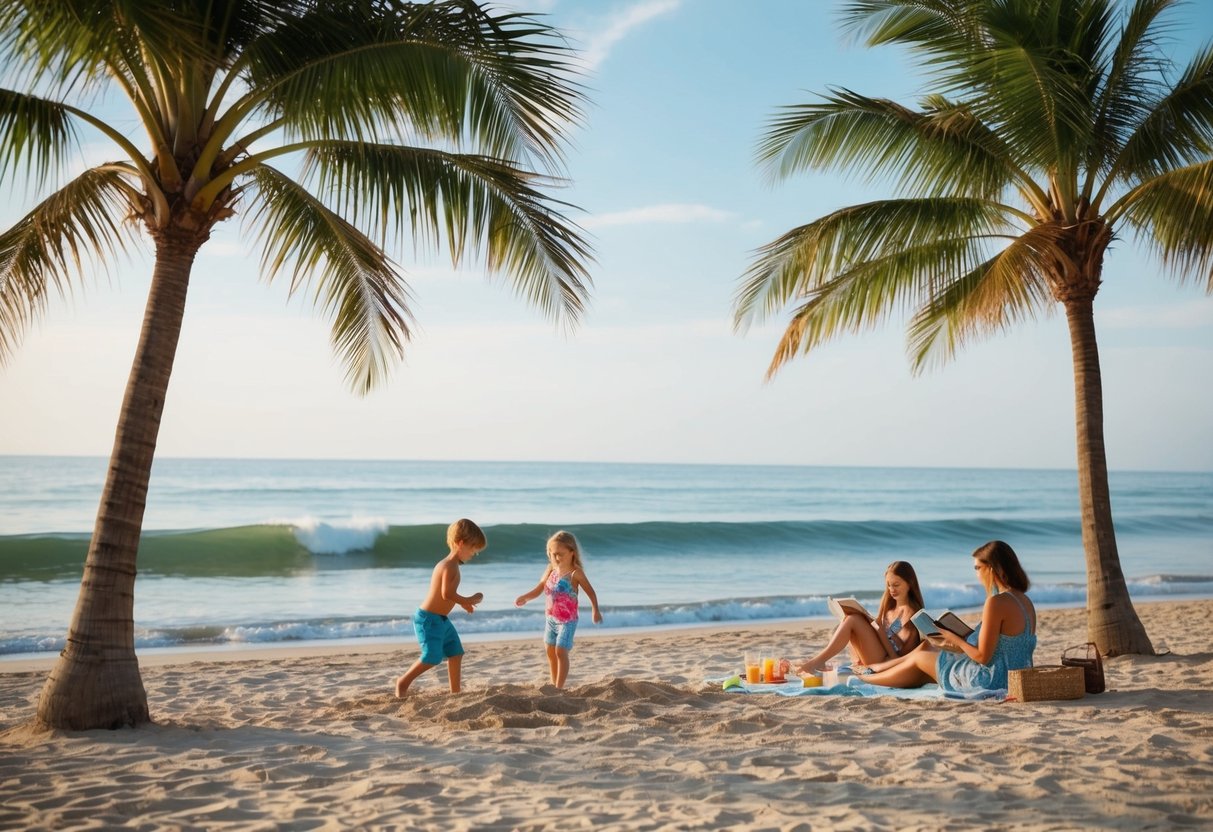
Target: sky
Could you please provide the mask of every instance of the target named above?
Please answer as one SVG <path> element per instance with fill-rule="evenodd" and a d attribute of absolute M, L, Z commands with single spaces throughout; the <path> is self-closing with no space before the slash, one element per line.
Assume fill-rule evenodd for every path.
<path fill-rule="evenodd" d="M 570 216 L 587 231 L 595 252 L 592 299 L 581 323 L 570 333 L 515 296 L 507 280 L 469 267 L 457 272 L 426 252 L 400 251 L 414 300 L 417 334 L 386 384 L 363 398 L 351 393 L 330 348 L 328 324 L 302 295 L 287 299 L 286 281 L 262 281 L 251 231 L 230 220 L 208 241 L 197 261 L 156 453 L 176 457 L 524 460 L 1072 469 L 1075 465 L 1073 379 L 1068 335 L 1061 311 L 966 347 L 949 365 L 913 375 L 901 321 L 842 338 L 788 365 L 770 382 L 763 377 L 786 319 L 780 315 L 739 335 L 732 326 L 733 295 L 756 249 L 791 228 L 849 204 L 894 195 L 889 187 L 833 175 L 805 174 L 772 185 L 754 161 L 757 142 L 777 107 L 805 102 L 835 86 L 914 103 L 926 80 L 903 52 L 850 42 L 837 24 L 838 2 L 803 0 L 536 0 L 518 4 L 562 30 L 581 55 L 590 102 L 566 154 L 568 184 L 552 195 L 577 207 Z M 1131 237 L 1117 241 L 1107 257 L 1096 313 L 1103 378 L 1108 463 L 1113 470 L 1213 470 L 1213 300 L 1191 282 L 1184 286 L 1143 255 Z M 56 301 L 0 372 L 0 454 L 108 455 L 143 311 L 152 257 L 137 253 L 87 278 L 71 298 Z M 1174 54 L 1185 55 L 1213 35 L 1213 8 L 1194 2 L 1181 16 Z M 15 192 L 0 217 L 5 228 L 33 205 L 33 196 Z M 83 151 L 97 160 L 113 156 L 94 135 Z"/>

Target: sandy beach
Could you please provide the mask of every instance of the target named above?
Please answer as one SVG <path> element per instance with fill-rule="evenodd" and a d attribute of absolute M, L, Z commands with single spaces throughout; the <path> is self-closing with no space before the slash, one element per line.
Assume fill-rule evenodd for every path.
<path fill-rule="evenodd" d="M 567 690 L 548 687 L 538 638 L 467 644 L 464 693 L 449 695 L 443 670 L 424 675 L 404 703 L 391 695 L 391 679 L 417 656 L 415 644 L 195 654 L 159 654 L 141 662 L 155 724 L 138 730 L 37 733 L 28 726 L 49 662 L 0 663 L 0 828 L 53 830 L 130 826 L 141 829 L 783 829 L 1175 829 L 1213 826 L 1213 655 L 1202 625 L 1213 617 L 1213 600 L 1139 604 L 1150 635 L 1171 648 L 1168 656 L 1114 658 L 1105 663 L 1108 692 L 1078 700 L 1034 703 L 727 694 L 703 683 L 736 668 L 747 645 L 811 646 L 824 640 L 829 621 L 596 636 L 588 625 L 579 633 Z M 1084 612 L 1076 610 L 1042 610 L 1037 664 L 1056 663 L 1064 647 L 1084 641 Z"/>

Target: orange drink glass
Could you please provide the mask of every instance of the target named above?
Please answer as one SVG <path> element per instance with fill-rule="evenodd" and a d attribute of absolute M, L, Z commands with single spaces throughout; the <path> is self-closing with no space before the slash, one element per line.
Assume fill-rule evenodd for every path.
<path fill-rule="evenodd" d="M 746 652 L 744 659 L 744 663 L 746 674 L 746 680 L 748 684 L 758 684 L 761 680 L 761 668 L 759 656 L 752 653 Z"/>
<path fill-rule="evenodd" d="M 772 656 L 764 656 L 762 660 L 762 674 L 764 682 L 770 683 L 775 677 L 775 668 L 776 658 Z"/>

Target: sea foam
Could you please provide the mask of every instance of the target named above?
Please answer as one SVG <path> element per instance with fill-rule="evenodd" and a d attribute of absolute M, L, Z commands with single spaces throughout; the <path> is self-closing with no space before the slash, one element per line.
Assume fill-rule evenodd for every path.
<path fill-rule="evenodd" d="M 296 539 L 314 555 L 339 555 L 371 549 L 377 538 L 388 532 L 389 524 L 383 518 L 355 517 L 342 521 L 324 521 L 312 517 L 274 522 L 291 526 Z"/>

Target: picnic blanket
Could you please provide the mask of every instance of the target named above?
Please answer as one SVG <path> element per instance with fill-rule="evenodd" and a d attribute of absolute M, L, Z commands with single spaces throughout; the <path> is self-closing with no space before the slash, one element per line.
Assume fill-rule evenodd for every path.
<path fill-rule="evenodd" d="M 1007 689 L 985 689 L 977 688 L 960 691 L 946 691 L 933 683 L 910 689 L 884 687 L 863 683 L 862 677 L 846 675 L 839 684 L 827 687 L 804 687 L 798 678 L 782 684 L 748 684 L 742 681 L 723 690 L 730 693 L 755 694 L 771 694 L 796 697 L 807 696 L 888 697 L 923 700 L 948 699 L 973 701 L 1006 699 Z M 706 679 L 704 683 L 719 686 L 732 677 L 726 676 L 713 679 Z"/>

